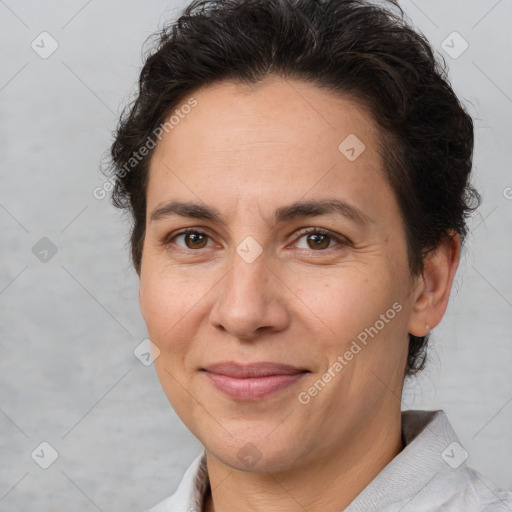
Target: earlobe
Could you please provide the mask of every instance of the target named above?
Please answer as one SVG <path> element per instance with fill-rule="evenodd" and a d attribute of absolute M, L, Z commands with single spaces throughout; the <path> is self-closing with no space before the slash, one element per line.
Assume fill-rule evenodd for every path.
<path fill-rule="evenodd" d="M 420 337 L 425 336 L 433 328 L 439 324 L 446 310 L 454 277 L 459 263 L 460 255 L 460 236 L 454 232 L 450 232 L 448 236 L 444 239 L 436 249 L 426 256 L 422 276 L 422 280 L 411 314 L 408 330 L 410 334 Z"/>

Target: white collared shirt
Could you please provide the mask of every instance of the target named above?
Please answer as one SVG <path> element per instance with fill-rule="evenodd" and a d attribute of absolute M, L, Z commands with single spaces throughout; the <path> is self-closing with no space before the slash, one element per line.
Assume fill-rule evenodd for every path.
<path fill-rule="evenodd" d="M 381 471 L 349 505 L 344 512 L 512 512 L 512 492 L 497 487 L 482 475 L 466 465 L 467 453 L 461 445 L 444 411 L 429 411 L 411 410 L 402 412 L 402 435 L 405 445 L 402 451 L 384 467 Z M 204 450 L 190 465 L 175 493 L 147 512 L 201 512 L 205 492 L 209 484 Z"/>

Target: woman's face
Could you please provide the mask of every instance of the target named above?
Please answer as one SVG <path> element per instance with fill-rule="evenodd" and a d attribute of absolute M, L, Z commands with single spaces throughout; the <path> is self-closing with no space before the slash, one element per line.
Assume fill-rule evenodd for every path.
<path fill-rule="evenodd" d="M 147 220 L 140 279 L 140 305 L 150 338 L 161 352 L 154 362 L 164 391 L 179 417 L 210 453 L 231 467 L 246 470 L 251 460 L 255 470 L 268 471 L 302 466 L 314 457 L 329 456 L 348 447 L 356 438 L 382 430 L 383 420 L 398 414 L 417 279 L 410 276 L 404 227 L 395 197 L 385 177 L 377 147 L 376 126 L 366 112 L 355 103 L 303 82 L 273 79 L 254 87 L 225 82 L 199 90 L 193 96 L 197 102 L 159 142 L 152 157 L 147 194 Z M 223 362 L 246 364 L 262 362 L 279 363 L 307 371 L 294 376 L 247 380 L 215 376 L 204 368 Z M 295 203 L 338 201 L 338 208 L 290 208 Z M 196 209 L 168 207 L 173 202 L 198 204 Z M 216 211 L 218 218 L 206 214 L 199 208 Z M 315 227 L 322 232 L 308 234 Z"/>

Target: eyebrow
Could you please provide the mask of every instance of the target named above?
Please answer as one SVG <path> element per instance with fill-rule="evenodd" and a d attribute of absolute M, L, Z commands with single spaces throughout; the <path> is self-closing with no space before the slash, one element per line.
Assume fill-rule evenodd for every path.
<path fill-rule="evenodd" d="M 339 199 L 326 199 L 323 200 L 298 201 L 286 206 L 280 207 L 276 209 L 273 216 L 275 223 L 280 223 L 302 217 L 311 217 L 334 213 L 364 225 L 373 221 L 359 209 L 356 207 Z M 153 211 L 150 218 L 150 222 L 175 215 L 197 219 L 210 220 L 226 226 L 226 224 L 218 210 L 213 207 L 192 202 L 169 201 L 160 206 L 156 207 Z"/>

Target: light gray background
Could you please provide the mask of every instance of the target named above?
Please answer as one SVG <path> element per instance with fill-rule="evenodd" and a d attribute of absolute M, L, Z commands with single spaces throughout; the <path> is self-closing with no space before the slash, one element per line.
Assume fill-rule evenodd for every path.
<path fill-rule="evenodd" d="M 134 357 L 133 350 L 147 335 L 137 302 L 138 280 L 128 260 L 128 221 L 105 200 L 95 200 L 91 191 L 105 181 L 98 168 L 122 106 L 130 99 L 141 66 L 141 43 L 167 19 L 176 17 L 185 2 L 128 0 L 74 1 L 0 0 L 0 149 L 1 175 L 0 202 L 0 327 L 1 331 L 0 444 L 0 510 L 141 511 L 172 493 L 201 445 L 186 429 L 167 402 L 152 367 L 145 367 Z M 511 0 L 403 1 L 402 5 L 413 21 L 447 60 L 454 87 L 476 119 L 476 183 L 485 199 L 474 219 L 448 312 L 435 333 L 430 365 L 419 380 L 408 384 L 402 408 L 445 409 L 469 456 L 468 463 L 503 487 L 512 489 L 512 336 L 512 274 L 510 264 L 512 221 L 512 151 Z M 48 31 L 60 46 L 48 59 L 42 59 L 30 46 L 42 31 Z M 440 44 L 455 30 L 469 43 L 469 48 L 456 60 L 447 55 Z M 43 440 L 53 445 L 59 458 L 45 471 L 30 456 Z M 46 236 L 57 246 L 57 253 L 44 264 L 32 253 L 32 246 Z"/>

